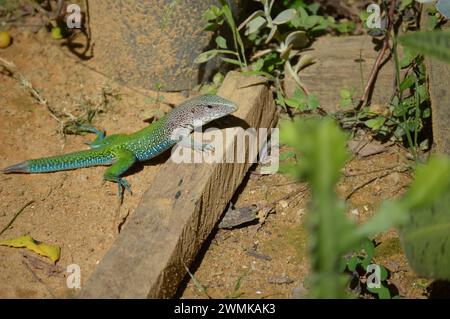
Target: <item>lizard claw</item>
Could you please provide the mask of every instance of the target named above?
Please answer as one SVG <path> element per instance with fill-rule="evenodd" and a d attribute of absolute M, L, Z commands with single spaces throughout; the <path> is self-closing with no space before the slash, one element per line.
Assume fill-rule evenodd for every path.
<path fill-rule="evenodd" d="M 126 190 L 132 195 L 131 187 L 127 180 L 123 178 L 119 178 L 117 181 L 118 187 L 118 194 L 120 202 L 121 204 L 123 201 L 123 193 L 124 189 Z"/>

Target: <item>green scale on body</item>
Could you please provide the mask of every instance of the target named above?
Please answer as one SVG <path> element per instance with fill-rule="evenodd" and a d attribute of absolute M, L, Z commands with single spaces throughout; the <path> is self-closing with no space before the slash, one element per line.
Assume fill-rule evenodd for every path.
<path fill-rule="evenodd" d="M 230 101 L 215 95 L 202 95 L 186 101 L 157 121 L 143 129 L 131 134 L 115 134 L 105 137 L 104 132 L 89 126 L 81 126 L 80 130 L 97 134 L 97 138 L 89 144 L 92 149 L 66 154 L 29 160 L 4 168 L 3 173 L 44 173 L 102 165 L 111 165 L 104 173 L 104 180 L 118 183 L 120 198 L 124 188 L 131 192 L 129 183 L 122 176 L 135 162 L 148 160 L 164 152 L 181 140 L 185 140 L 192 131 L 196 128 L 233 112 L 237 109 L 236 105 Z M 196 149 L 204 149 L 205 145 L 198 145 L 189 141 L 190 146 Z"/>

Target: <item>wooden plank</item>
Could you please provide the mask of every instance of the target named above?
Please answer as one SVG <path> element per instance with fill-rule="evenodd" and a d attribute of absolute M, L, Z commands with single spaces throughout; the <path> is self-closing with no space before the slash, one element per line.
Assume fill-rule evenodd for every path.
<path fill-rule="evenodd" d="M 434 146 L 434 151 L 440 153 L 446 153 L 450 155 L 450 93 L 448 90 L 450 75 L 450 65 L 440 61 L 427 58 L 425 59 L 429 82 L 429 87 L 432 111 L 432 122 Z"/>
<path fill-rule="evenodd" d="M 173 296 L 186 273 L 185 266 L 190 266 L 201 246 L 218 221 L 227 204 L 242 181 L 252 163 L 181 164 L 168 162 L 163 165 L 154 181 L 144 195 L 140 204 L 108 252 L 84 286 L 79 295 L 80 298 L 168 298 Z M 244 121 L 250 128 L 270 128 L 276 124 L 276 111 L 272 95 L 264 78 L 245 76 L 232 71 L 227 76 L 219 92 L 220 95 L 237 103 L 239 110 L 233 115 L 241 120 L 235 123 Z M 227 150 L 234 148 L 233 141 L 227 139 L 225 146 Z"/>
<path fill-rule="evenodd" d="M 436 59 L 425 56 L 425 63 L 427 72 L 429 88 L 432 113 L 433 146 L 433 151 L 439 153 L 445 153 L 450 155 L 450 93 L 448 89 L 450 77 L 450 65 Z M 422 27 L 425 31 L 428 17 L 426 9 L 432 6 L 429 4 L 424 6 L 422 14 Z M 445 26 L 441 26 L 449 32 L 450 23 L 448 21 Z"/>
<path fill-rule="evenodd" d="M 360 98 L 373 66 L 379 52 L 380 46 L 373 43 L 373 38 L 369 36 L 347 36 L 345 37 L 320 37 L 311 46 L 312 51 L 304 52 L 311 55 L 316 59 L 316 63 L 307 67 L 299 72 L 299 76 L 303 84 L 311 93 L 317 95 L 322 108 L 328 112 L 335 112 L 342 109 L 340 106 L 340 90 L 347 89 L 353 92 L 353 96 L 356 101 Z M 395 69 L 392 62 L 390 60 L 382 66 L 377 75 L 373 91 L 371 97 L 371 104 L 375 106 L 387 106 L 389 102 L 390 96 L 393 91 L 393 82 L 395 78 Z M 293 96 L 296 86 L 295 81 L 286 73 L 285 89 L 288 97 Z"/>

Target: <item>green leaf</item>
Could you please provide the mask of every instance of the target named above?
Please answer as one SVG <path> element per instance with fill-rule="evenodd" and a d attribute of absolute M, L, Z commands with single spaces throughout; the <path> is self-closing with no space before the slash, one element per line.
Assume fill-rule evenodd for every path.
<path fill-rule="evenodd" d="M 281 152 L 279 158 L 280 161 L 283 161 L 287 159 L 295 158 L 295 152 L 291 151 L 283 151 L 285 152 Z"/>
<path fill-rule="evenodd" d="M 217 6 L 211 5 L 210 8 L 203 13 L 203 18 L 207 21 L 214 20 L 218 17 L 220 16 L 220 10 Z"/>
<path fill-rule="evenodd" d="M 399 38 L 400 43 L 419 52 L 441 60 L 445 62 L 450 63 L 450 32 L 441 31 L 437 31 L 425 32 L 421 31 L 419 32 L 411 32 L 400 37 Z"/>
<path fill-rule="evenodd" d="M 217 50 L 208 50 L 210 51 L 206 51 L 200 54 L 195 58 L 194 63 L 199 64 L 204 63 L 210 60 L 219 54 L 219 51 Z"/>
<path fill-rule="evenodd" d="M 309 109 L 313 110 L 318 108 L 319 106 L 319 101 L 317 95 L 313 94 L 311 94 L 308 96 L 308 100 L 307 104 Z"/>
<path fill-rule="evenodd" d="M 258 31 L 267 24 L 267 23 L 266 19 L 260 16 L 257 16 L 247 24 L 247 28 L 245 34 L 246 35 L 248 35 L 254 33 Z"/>
<path fill-rule="evenodd" d="M 264 66 L 264 59 L 261 58 L 256 61 L 256 62 L 252 64 L 252 69 L 255 71 L 260 71 Z"/>
<path fill-rule="evenodd" d="M 348 158 L 349 155 L 346 148 L 346 143 L 347 135 L 340 130 L 334 121 L 328 118 L 322 119 L 314 118 L 302 121 L 298 120 L 293 123 L 289 122 L 282 123 L 280 130 L 280 141 L 291 146 L 306 157 L 299 163 L 297 171 L 295 175 L 299 177 L 302 175 L 310 176 L 311 183 L 317 191 L 326 192 L 327 189 L 333 191 L 334 184 L 338 181 L 340 174 L 340 170 Z M 307 138 L 298 138 L 300 137 L 309 137 Z"/>
<path fill-rule="evenodd" d="M 312 14 L 316 15 L 320 7 L 320 3 L 318 2 L 314 2 L 308 5 L 308 9 Z"/>
<path fill-rule="evenodd" d="M 292 45 L 292 48 L 299 49 L 303 48 L 307 46 L 309 42 L 309 39 L 305 31 L 295 31 L 288 34 L 284 42 L 286 46 Z"/>
<path fill-rule="evenodd" d="M 301 102 L 297 99 L 291 98 L 287 98 L 286 100 L 285 98 L 285 103 L 290 107 L 302 110 L 306 108 L 304 101 L 303 103 Z"/>
<path fill-rule="evenodd" d="M 387 280 L 388 276 L 389 275 L 387 270 L 384 266 L 380 265 L 379 264 L 380 270 L 380 281 L 384 281 Z"/>
<path fill-rule="evenodd" d="M 352 95 L 350 91 L 346 89 L 342 89 L 341 91 L 340 89 L 340 97 L 343 99 L 348 99 L 352 98 Z"/>
<path fill-rule="evenodd" d="M 405 47 L 403 57 L 401 58 L 400 63 L 401 68 L 405 68 L 411 65 L 411 64 L 415 59 L 417 56 L 417 54 L 409 49 Z"/>
<path fill-rule="evenodd" d="M 375 247 L 374 246 L 373 242 L 370 240 L 368 239 L 363 242 L 362 247 L 364 250 L 366 254 L 369 259 L 372 259 L 374 252 Z"/>
<path fill-rule="evenodd" d="M 286 108 L 286 106 L 285 99 L 281 91 L 279 90 L 277 90 L 276 93 L 276 102 L 277 104 L 282 106 L 285 110 Z"/>
<path fill-rule="evenodd" d="M 297 11 L 294 9 L 288 9 L 279 13 L 272 22 L 274 23 L 272 24 L 278 25 L 286 23 L 290 21 L 296 17 L 297 15 Z"/>
<path fill-rule="evenodd" d="M 236 65 L 241 67 L 243 66 L 241 62 L 239 60 L 233 59 L 222 57 L 221 56 L 221 60 L 223 60 L 225 62 Z"/>
<path fill-rule="evenodd" d="M 347 21 L 349 22 L 344 22 L 338 23 L 333 26 L 335 30 L 342 34 L 345 34 L 350 32 L 354 30 L 356 27 L 355 23 L 352 21 Z"/>
<path fill-rule="evenodd" d="M 214 75 L 213 79 L 213 83 L 217 85 L 220 85 L 222 83 L 224 79 L 224 75 L 222 73 L 218 72 Z"/>
<path fill-rule="evenodd" d="M 435 202 L 447 191 L 450 186 L 450 159 L 446 156 L 438 156 L 436 155 L 431 157 L 427 165 L 421 165 L 416 170 L 416 179 L 405 196 L 404 200 L 409 208 L 414 209 L 419 209 L 423 207 L 429 207 L 429 205 Z"/>
<path fill-rule="evenodd" d="M 400 10 L 403 10 L 408 7 L 413 3 L 413 0 L 402 0 L 400 7 Z"/>
<path fill-rule="evenodd" d="M 433 156 L 427 165 L 419 167 L 416 173 L 416 179 L 402 200 L 403 207 L 410 212 L 410 219 L 400 231 L 401 239 L 407 257 L 410 265 L 419 276 L 445 280 L 450 280 L 450 242 L 449 238 L 450 230 L 450 158 L 442 156 Z"/>
<path fill-rule="evenodd" d="M 322 17 L 315 15 L 311 15 L 313 16 L 308 16 L 305 21 L 305 26 L 307 29 L 311 29 L 315 26 L 321 22 Z"/>
<path fill-rule="evenodd" d="M 368 291 L 377 295 L 379 299 L 391 299 L 391 294 L 389 290 L 385 285 L 386 284 L 382 283 L 380 288 L 371 288 L 367 287 Z"/>
<path fill-rule="evenodd" d="M 407 89 L 412 87 L 415 84 L 416 78 L 414 74 L 410 74 L 401 82 L 400 86 L 400 90 L 403 91 Z"/>
<path fill-rule="evenodd" d="M 221 36 L 217 36 L 215 40 L 215 41 L 218 46 L 219 47 L 223 49 L 227 49 L 227 45 L 226 40 L 225 38 Z"/>
<path fill-rule="evenodd" d="M 434 15 L 429 15 L 426 22 L 426 30 L 431 31 L 435 30 L 439 22 L 439 20 L 437 16 L 433 14 Z"/>
<path fill-rule="evenodd" d="M 381 127 L 385 122 L 386 119 L 384 117 L 380 116 L 376 117 L 378 118 L 368 120 L 364 122 L 366 126 L 370 128 L 375 131 L 376 131 L 381 128 Z"/>
<path fill-rule="evenodd" d="M 348 260 L 347 265 L 349 271 L 355 271 L 358 265 L 360 264 L 361 260 L 358 256 L 354 255 Z"/>
<path fill-rule="evenodd" d="M 214 31 L 218 28 L 217 24 L 213 23 L 206 23 L 206 24 L 203 28 L 204 31 Z"/>

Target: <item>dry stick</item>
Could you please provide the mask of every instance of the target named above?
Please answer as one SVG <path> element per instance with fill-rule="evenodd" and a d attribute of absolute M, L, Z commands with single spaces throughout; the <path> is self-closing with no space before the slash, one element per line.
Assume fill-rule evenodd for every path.
<path fill-rule="evenodd" d="M 384 172 L 389 170 L 396 169 L 401 166 L 399 163 L 398 165 L 392 166 L 370 171 L 369 172 L 365 171 L 365 172 L 351 174 L 343 173 L 343 176 L 348 178 L 353 177 L 358 177 L 360 176 L 372 174 L 380 172 Z"/>
<path fill-rule="evenodd" d="M 369 78 L 366 84 L 363 94 L 360 99 L 358 104 L 355 109 L 358 110 L 366 103 L 370 92 L 373 87 L 377 75 L 383 60 L 386 51 L 389 47 L 389 35 L 391 30 L 394 23 L 393 18 L 394 20 L 394 16 L 396 5 L 396 0 L 390 0 L 390 6 L 388 16 L 388 24 L 386 32 L 384 36 L 382 48 L 379 53 L 373 67 Z"/>
<path fill-rule="evenodd" d="M 402 170 L 401 169 L 388 172 L 385 173 L 381 175 L 375 177 L 354 188 L 345 198 L 345 201 L 349 200 L 357 191 L 363 188 L 368 185 L 377 180 L 388 176 L 394 173 L 403 173 L 407 171 L 408 169 L 406 168 Z"/>
<path fill-rule="evenodd" d="M 17 66 L 12 62 L 6 60 L 0 57 L 0 65 L 1 65 L 12 74 L 13 77 L 17 79 L 20 83 L 22 85 L 29 90 L 31 94 L 38 102 L 40 104 L 44 106 L 49 110 L 52 117 L 61 125 L 62 121 L 59 117 L 59 115 L 57 111 L 49 105 L 46 99 L 32 86 L 31 82 L 27 80 L 23 74 L 19 72 Z"/>
<path fill-rule="evenodd" d="M 52 298 L 55 299 L 56 297 L 51 290 L 48 285 L 44 283 L 42 279 L 37 275 L 27 262 L 23 259 L 22 258 L 22 263 L 25 267 L 31 274 L 36 281 L 43 285 Z"/>
<path fill-rule="evenodd" d="M 25 209 L 26 208 L 33 203 L 34 203 L 34 200 L 31 200 L 23 206 L 14 216 L 6 226 L 0 231 L 0 235 L 2 235 L 12 224 L 15 220 Z"/>

